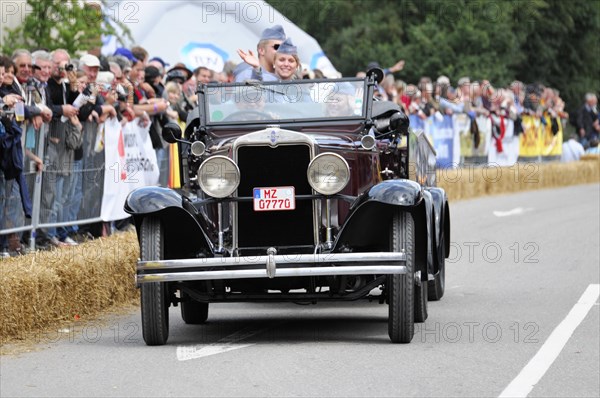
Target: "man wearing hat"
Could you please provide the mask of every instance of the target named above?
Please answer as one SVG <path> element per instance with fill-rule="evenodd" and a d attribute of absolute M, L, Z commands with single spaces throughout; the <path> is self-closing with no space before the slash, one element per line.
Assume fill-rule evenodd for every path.
<path fill-rule="evenodd" d="M 183 85 L 187 81 L 191 78 L 193 74 L 191 70 L 190 70 L 182 63 L 176 63 L 172 68 L 167 71 L 166 76 L 166 82 L 175 81 Z"/>
<path fill-rule="evenodd" d="M 153 57 L 148 61 L 147 66 L 153 66 L 157 68 L 162 78 L 163 75 L 164 77 L 165 72 L 165 68 L 170 65 L 163 60 L 159 57 Z"/>
<path fill-rule="evenodd" d="M 121 47 L 116 49 L 113 55 L 116 56 L 122 56 L 126 58 L 133 64 L 134 64 L 139 61 L 138 60 L 129 49 Z"/>
<path fill-rule="evenodd" d="M 91 54 L 85 54 L 80 59 L 79 63 L 81 68 L 86 75 L 88 84 L 92 87 L 96 87 L 100 66 L 100 62 L 98 58 Z M 82 122 L 86 122 L 88 117 L 92 111 L 95 111 L 101 118 L 104 113 L 103 121 L 107 116 L 116 117 L 116 109 L 110 104 L 105 104 L 101 96 L 97 96 L 95 104 L 88 104 L 91 105 L 89 111 L 86 107 L 79 109 L 79 120 Z"/>
<path fill-rule="evenodd" d="M 250 78 L 253 80 L 266 81 L 283 81 L 295 79 L 301 63 L 297 54 L 297 48 L 292 42 L 291 38 L 288 38 L 279 45 L 273 57 L 273 68 L 274 73 L 269 73 L 263 70 L 258 59 L 251 54 L 247 54 L 242 51 L 237 51 L 246 63 L 253 67 Z"/>
<path fill-rule="evenodd" d="M 275 25 L 262 31 L 261 37 L 257 45 L 257 52 L 260 71 L 262 73 L 264 81 L 275 81 L 279 79 L 274 74 L 273 62 L 275 54 L 279 47 L 286 38 L 285 31 L 281 25 Z M 235 82 L 242 82 L 252 78 L 252 69 L 240 67 L 236 71 Z M 248 56 L 254 57 L 253 53 L 250 49 L 247 53 L 240 49 L 238 53 L 243 60 Z"/>

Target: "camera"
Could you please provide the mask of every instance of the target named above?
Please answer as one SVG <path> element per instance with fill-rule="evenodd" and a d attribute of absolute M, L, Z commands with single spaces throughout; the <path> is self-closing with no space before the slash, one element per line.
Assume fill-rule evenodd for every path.
<path fill-rule="evenodd" d="M 29 92 L 30 92 L 34 91 L 38 89 L 38 84 L 34 78 L 30 77 L 27 81 L 25 85 L 25 90 Z"/>
<path fill-rule="evenodd" d="M 3 102 L 2 101 L 1 97 L 0 100 L 0 118 L 3 118 L 7 116 L 14 115 L 15 112 L 13 108 L 11 108 Z"/>
<path fill-rule="evenodd" d="M 72 64 L 67 64 L 65 67 L 65 71 L 69 72 L 74 70 L 74 65 Z"/>

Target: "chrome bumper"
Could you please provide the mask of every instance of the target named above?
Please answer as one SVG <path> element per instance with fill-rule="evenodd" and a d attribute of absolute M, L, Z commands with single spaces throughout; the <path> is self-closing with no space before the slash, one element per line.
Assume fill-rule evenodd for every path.
<path fill-rule="evenodd" d="M 187 281 L 231 279 L 263 278 L 310 276 L 356 275 L 367 274 L 406 274 L 406 266 L 397 264 L 406 260 L 405 253 L 375 252 L 377 253 L 347 253 L 270 255 L 247 257 L 228 257 L 193 259 L 149 261 L 138 261 L 136 283 Z M 276 268 L 280 265 L 286 265 L 282 268 Z M 233 266 L 237 269 L 226 269 Z M 265 268 L 256 268 L 263 265 Z"/>

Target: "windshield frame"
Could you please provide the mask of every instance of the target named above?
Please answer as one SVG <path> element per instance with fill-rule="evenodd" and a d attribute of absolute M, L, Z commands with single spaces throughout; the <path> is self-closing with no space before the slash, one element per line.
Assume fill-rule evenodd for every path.
<path fill-rule="evenodd" d="M 368 117 L 371 107 L 369 94 L 370 90 L 367 79 L 351 77 L 347 78 L 333 79 L 304 79 L 289 81 L 272 81 L 267 82 L 253 81 L 234 83 L 211 83 L 198 85 L 198 107 L 201 125 L 209 130 L 247 126 L 290 125 L 314 124 L 314 123 L 338 125 L 343 124 L 358 124 L 364 122 Z M 324 83 L 328 84 L 345 83 L 344 82 L 355 83 L 360 82 L 363 89 L 361 115 L 335 117 L 331 116 L 291 118 L 280 119 L 241 121 L 210 121 L 209 114 L 209 90 L 217 88 L 248 87 L 262 87 L 266 90 L 275 89 L 279 86 L 288 86 L 292 84 L 315 84 Z"/>

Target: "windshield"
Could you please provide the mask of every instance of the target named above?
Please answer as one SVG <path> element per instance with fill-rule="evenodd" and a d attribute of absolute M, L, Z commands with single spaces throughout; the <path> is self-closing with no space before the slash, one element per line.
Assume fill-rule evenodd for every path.
<path fill-rule="evenodd" d="M 227 123 L 246 122 L 250 121 L 257 122 L 276 123 L 288 120 L 298 121 L 304 119 L 332 119 L 365 118 L 365 84 L 364 80 L 355 80 L 309 81 L 298 80 L 280 83 L 248 82 L 244 84 L 230 84 L 208 85 L 204 93 L 204 99 L 207 117 L 206 123 L 210 125 Z"/>

